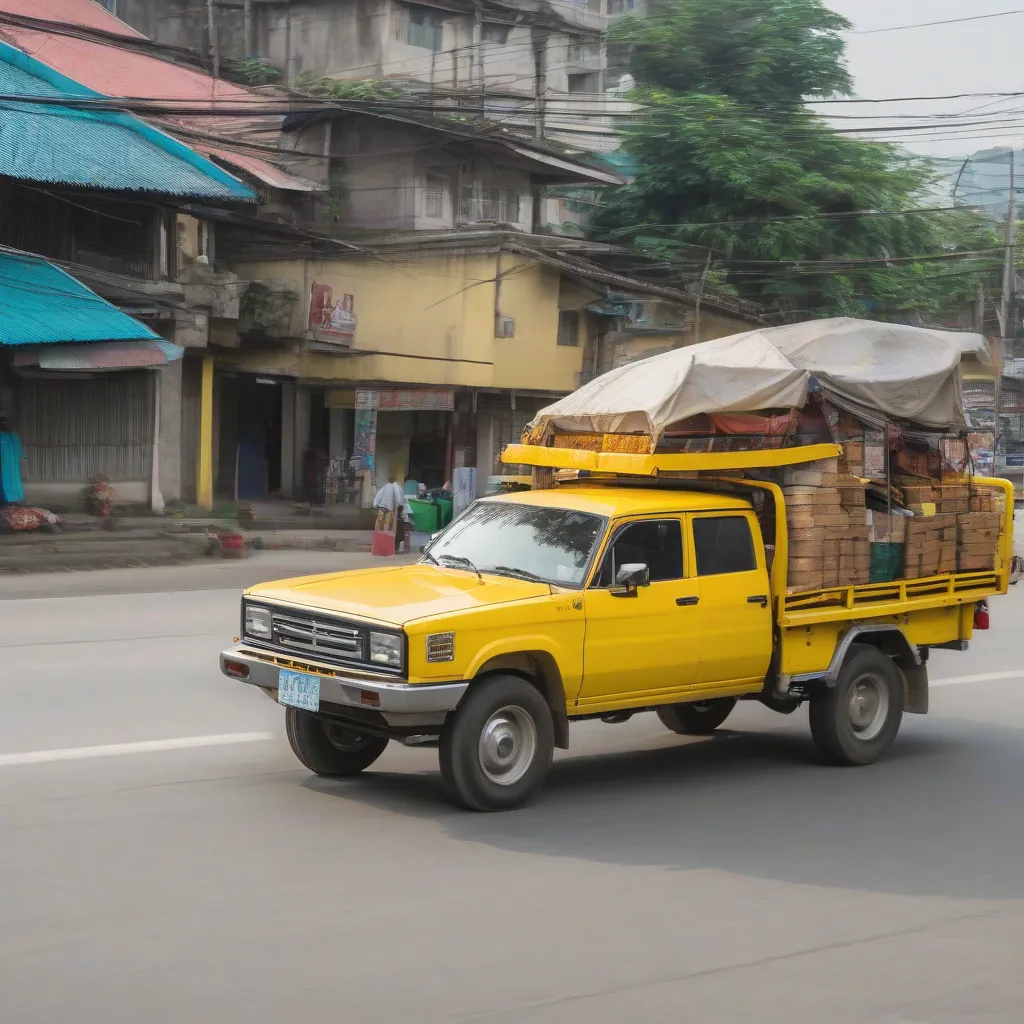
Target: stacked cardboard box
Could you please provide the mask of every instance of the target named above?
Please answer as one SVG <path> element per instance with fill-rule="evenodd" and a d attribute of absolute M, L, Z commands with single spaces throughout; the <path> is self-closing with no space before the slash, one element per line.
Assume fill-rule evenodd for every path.
<path fill-rule="evenodd" d="M 807 466 L 785 470 L 783 482 L 789 537 L 788 585 L 790 592 L 861 584 L 869 579 L 870 563 L 863 485 L 860 481 L 840 476 L 835 459 Z"/>
<path fill-rule="evenodd" d="M 868 539 L 872 543 L 897 544 L 906 544 L 907 524 L 910 517 L 901 515 L 867 510 Z"/>
<path fill-rule="evenodd" d="M 956 518 L 958 535 L 957 554 L 957 568 L 961 571 L 992 571 L 995 566 L 995 557 L 1000 534 L 1001 516 L 999 512 L 968 512 L 959 514 Z"/>
<path fill-rule="evenodd" d="M 957 567 L 957 517 L 953 514 L 937 513 L 933 515 L 916 515 L 906 521 L 906 543 L 904 557 L 904 576 L 909 579 L 926 577 L 955 572 Z"/>
<path fill-rule="evenodd" d="M 853 476 L 864 477 L 864 442 L 862 438 L 857 439 L 845 441 L 842 445 L 847 471 Z"/>
<path fill-rule="evenodd" d="M 970 512 L 976 512 L 990 513 L 999 511 L 1001 506 L 996 500 L 996 496 L 990 488 L 978 488 L 973 490 L 970 496 Z"/>

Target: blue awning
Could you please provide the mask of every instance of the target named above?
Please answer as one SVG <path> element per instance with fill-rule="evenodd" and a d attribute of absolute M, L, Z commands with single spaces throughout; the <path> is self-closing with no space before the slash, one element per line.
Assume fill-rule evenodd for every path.
<path fill-rule="evenodd" d="M 101 297 L 62 269 L 40 258 L 12 251 L 0 250 L 0 346 L 11 346 L 108 341 L 161 341 L 160 336 Z"/>
<path fill-rule="evenodd" d="M 26 181 L 209 200 L 257 201 L 256 193 L 223 169 L 164 132 L 125 112 L 81 109 L 73 101 L 94 99 L 100 96 L 0 40 L 0 172 L 0 176 Z M 69 106 L 53 101 L 67 99 Z"/>

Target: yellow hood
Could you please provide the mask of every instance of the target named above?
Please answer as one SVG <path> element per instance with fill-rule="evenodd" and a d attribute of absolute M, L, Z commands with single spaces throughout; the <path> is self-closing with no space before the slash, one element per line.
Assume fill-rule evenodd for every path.
<path fill-rule="evenodd" d="M 403 625 L 412 621 L 547 595 L 551 591 L 549 585 L 484 574 L 482 583 L 474 573 L 423 564 L 398 567 L 385 567 L 306 577 L 257 585 L 246 592 L 252 598 L 290 603 L 328 612 L 394 625 Z"/>

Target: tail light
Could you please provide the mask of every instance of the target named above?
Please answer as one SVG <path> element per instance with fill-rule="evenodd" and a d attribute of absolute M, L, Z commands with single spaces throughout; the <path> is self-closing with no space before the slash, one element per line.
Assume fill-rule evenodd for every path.
<path fill-rule="evenodd" d="M 974 625 L 974 630 L 988 630 L 990 627 L 990 616 L 987 601 L 982 601 L 977 603 L 975 608 Z"/>

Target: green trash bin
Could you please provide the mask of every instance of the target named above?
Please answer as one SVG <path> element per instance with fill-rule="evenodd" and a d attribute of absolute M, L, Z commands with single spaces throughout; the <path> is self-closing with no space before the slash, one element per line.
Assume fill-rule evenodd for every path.
<path fill-rule="evenodd" d="M 446 498 L 438 498 L 437 503 L 440 514 L 440 528 L 443 529 L 451 523 L 453 516 L 453 500 Z"/>
<path fill-rule="evenodd" d="M 890 582 L 902 576 L 904 561 L 905 544 L 885 543 L 872 543 L 870 547 L 870 583 Z"/>
<path fill-rule="evenodd" d="M 414 531 L 430 534 L 437 532 L 440 528 L 439 507 L 434 503 L 427 500 L 410 498 L 409 503 L 412 513 L 413 527 Z"/>

